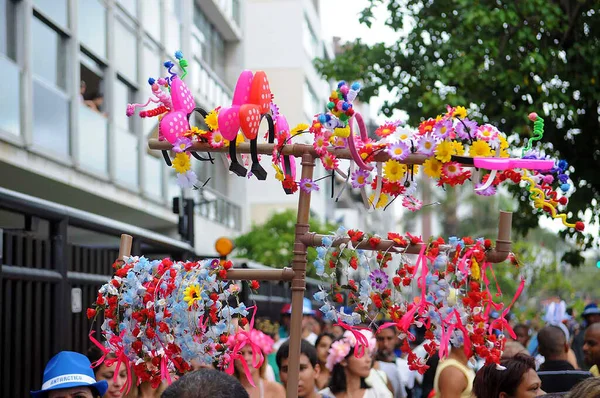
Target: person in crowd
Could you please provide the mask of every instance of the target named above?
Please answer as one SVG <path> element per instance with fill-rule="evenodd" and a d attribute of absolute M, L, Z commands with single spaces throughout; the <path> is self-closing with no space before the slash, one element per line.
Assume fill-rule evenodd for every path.
<path fill-rule="evenodd" d="M 529 354 L 528 350 L 519 342 L 517 341 L 512 341 L 510 340 L 505 343 L 505 347 L 502 355 L 502 359 L 506 359 L 514 357 L 515 355 L 520 353 L 523 354 Z"/>
<path fill-rule="evenodd" d="M 600 363 L 600 322 L 596 322 L 588 327 L 585 332 L 583 350 L 586 363 L 591 366 L 590 370 L 591 374 L 595 377 L 600 377 L 600 371 L 599 373 Z"/>
<path fill-rule="evenodd" d="M 516 335 L 516 337 L 515 341 L 516 341 L 522 345 L 523 347 L 527 347 L 530 339 L 531 337 L 531 330 L 528 325 L 522 324 L 517 324 L 513 329 Z"/>
<path fill-rule="evenodd" d="M 325 366 L 329 350 L 333 341 L 335 339 L 333 335 L 329 333 L 322 333 L 317 339 L 315 345 L 320 371 L 317 377 L 316 384 L 318 389 L 322 389 L 327 387 L 329 383 L 330 373 L 329 369 Z"/>
<path fill-rule="evenodd" d="M 380 330 L 381 325 L 390 324 L 390 321 L 384 320 L 378 324 L 379 328 L 376 334 L 377 349 L 375 357 L 376 360 L 375 367 L 385 373 L 396 398 L 407 398 L 407 392 L 405 382 L 402 378 L 401 370 L 397 362 L 399 359 L 396 355 L 395 350 L 398 338 L 398 332 L 394 324 Z"/>
<path fill-rule="evenodd" d="M 103 94 L 98 92 L 92 95 L 90 100 L 85 100 L 85 104 L 91 109 L 99 113 L 102 113 L 102 107 L 104 99 L 104 98 Z"/>
<path fill-rule="evenodd" d="M 541 396 L 545 394 L 541 387 L 541 381 L 535 370 L 535 361 L 532 357 L 522 354 L 518 354 L 512 358 L 502 360 L 500 365 L 494 364 L 487 365 L 483 367 L 478 371 L 473 384 L 473 395 L 477 398 L 531 398 Z"/>
<path fill-rule="evenodd" d="M 80 101 L 81 103 L 85 103 L 85 99 L 84 96 L 86 92 L 87 88 L 87 85 L 85 81 L 81 79 L 80 84 L 80 96 L 79 94 Z"/>
<path fill-rule="evenodd" d="M 105 396 L 107 398 L 120 398 L 125 397 L 124 385 L 127 383 L 128 372 L 127 371 L 127 364 L 120 364 L 118 372 L 116 368 L 117 364 L 114 362 L 107 366 L 107 361 L 103 361 L 100 365 L 94 368 L 94 372 L 96 380 L 106 380 L 108 384 L 108 389 Z M 97 346 L 91 346 L 87 353 L 87 357 L 92 364 L 101 359 L 103 355 L 102 351 Z M 105 358 L 110 359 L 115 358 L 114 355 L 109 355 Z M 119 373 L 115 376 L 115 372 Z"/>
<path fill-rule="evenodd" d="M 447 358 L 440 361 L 437 367 L 434 382 L 434 389 L 435 393 L 434 397 L 439 398 L 470 398 L 471 396 L 473 381 L 475 377 L 475 372 L 468 367 L 468 359 L 461 345 L 456 347 L 452 347 Z"/>
<path fill-rule="evenodd" d="M 587 369 L 583 351 L 584 339 L 585 331 L 588 326 L 596 323 L 600 323 L 600 308 L 594 303 L 589 303 L 585 308 L 582 314 L 583 320 L 582 324 L 578 332 L 575 336 L 572 343 L 572 348 L 576 356 L 578 365 L 582 369 Z"/>
<path fill-rule="evenodd" d="M 576 385 L 566 396 L 566 398 L 596 398 L 600 397 L 600 377 L 593 377 L 585 380 Z"/>
<path fill-rule="evenodd" d="M 108 388 L 108 384 L 106 380 L 97 381 L 94 375 L 89 359 L 84 355 L 79 353 L 68 351 L 62 351 L 50 359 L 45 368 L 43 376 L 43 383 L 40 390 L 31 392 L 31 396 L 35 398 L 94 398 L 104 396 Z"/>
<path fill-rule="evenodd" d="M 569 390 L 580 381 L 592 376 L 589 372 L 585 371 L 575 370 L 574 366 L 568 361 L 569 345 L 564 333 L 559 327 L 550 325 L 541 329 L 538 335 L 539 353 L 545 357 L 544 363 L 539 366 L 538 375 L 542 382 L 542 388 L 549 393 L 570 391 Z"/>
<path fill-rule="evenodd" d="M 428 367 L 423 376 L 423 380 L 421 384 L 421 388 L 422 392 L 421 396 L 426 398 L 430 396 L 434 390 L 434 384 L 438 366 L 440 361 L 439 356 L 436 352 L 435 354 L 429 357 L 426 363 Z"/>
<path fill-rule="evenodd" d="M 249 331 L 239 332 L 235 335 L 230 337 L 228 343 L 232 347 L 242 340 L 250 339 L 255 344 L 247 344 L 242 347 L 240 351 L 241 358 L 235 360 L 234 367 L 234 375 L 239 380 L 246 390 L 251 398 L 276 398 L 285 396 L 285 391 L 282 385 L 267 379 L 266 375 L 267 365 L 266 356 L 271 352 L 273 345 L 273 340 L 263 333 L 255 329 Z M 259 347 L 265 359 L 259 368 L 253 367 L 253 345 Z M 247 373 L 243 363 L 240 361 L 244 361 L 249 373 Z M 254 386 L 249 380 L 252 379 Z"/>
<path fill-rule="evenodd" d="M 279 326 L 277 322 L 273 323 L 267 318 L 258 318 L 255 323 L 255 328 L 259 330 L 271 338 L 276 343 L 279 338 L 278 334 Z M 268 364 L 267 369 L 267 379 L 273 381 L 280 382 L 279 371 L 275 356 L 276 356 L 276 350 L 273 348 L 266 358 Z M 272 345 L 275 347 L 275 344 Z"/>
<path fill-rule="evenodd" d="M 290 331 L 291 313 L 291 304 L 287 303 L 282 306 L 280 313 L 279 341 L 281 346 L 285 340 L 285 339 L 289 338 Z"/>
<path fill-rule="evenodd" d="M 186 374 L 173 383 L 162 393 L 161 398 L 249 398 L 249 394 L 240 383 L 240 382 L 233 377 L 223 372 L 212 369 L 201 369 L 203 370 L 193 371 Z"/>
<path fill-rule="evenodd" d="M 337 398 L 345 397 L 380 398 L 392 398 L 392 394 L 385 386 L 368 384 L 367 379 L 371 374 L 374 352 L 376 348 L 376 344 L 372 333 L 368 330 L 362 329 L 357 333 L 362 333 L 370 345 L 364 348 L 364 355 L 357 357 L 355 355 L 357 340 L 351 331 L 346 331 L 342 337 L 334 341 L 330 349 L 326 364 L 331 372 L 331 376 L 329 387 L 321 391 L 322 394 L 333 396 Z"/>
<path fill-rule="evenodd" d="M 298 395 L 299 398 L 331 398 L 330 396 L 319 394 L 317 383 L 321 370 L 321 366 L 318 359 L 317 349 L 311 344 L 305 340 L 301 340 L 301 352 L 299 360 Z M 276 356 L 277 364 L 280 370 L 281 380 L 284 386 L 287 388 L 289 358 L 289 341 L 286 341 L 278 350 Z"/>

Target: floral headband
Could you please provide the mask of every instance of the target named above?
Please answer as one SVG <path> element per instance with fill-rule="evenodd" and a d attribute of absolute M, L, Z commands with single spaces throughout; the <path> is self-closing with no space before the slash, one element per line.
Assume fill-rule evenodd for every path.
<path fill-rule="evenodd" d="M 341 339 L 333 342 L 328 352 L 329 352 L 326 362 L 326 366 L 331 372 L 335 365 L 342 362 L 354 347 L 354 354 L 357 358 L 367 354 L 371 355 L 376 349 L 376 340 L 372 332 L 369 329 L 361 328 L 353 330 L 351 329 L 345 331 Z M 340 324 L 340 326 L 345 327 L 345 325 Z"/>

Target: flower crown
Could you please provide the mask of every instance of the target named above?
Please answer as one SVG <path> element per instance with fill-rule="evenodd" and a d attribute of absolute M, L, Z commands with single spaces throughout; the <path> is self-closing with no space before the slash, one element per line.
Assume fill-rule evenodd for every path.
<path fill-rule="evenodd" d="M 234 335 L 230 335 L 228 341 L 228 345 L 232 347 L 236 345 L 246 343 L 259 347 L 263 354 L 264 355 L 268 355 L 273 352 L 274 340 L 270 337 L 261 331 L 256 329 L 252 329 L 248 331 L 240 331 Z"/>
<path fill-rule="evenodd" d="M 376 340 L 373 333 L 367 329 L 359 329 L 355 330 L 348 330 L 344 332 L 342 339 L 333 342 L 328 352 L 329 352 L 326 362 L 326 368 L 332 371 L 335 365 L 342 362 L 348 355 L 353 348 L 355 348 L 354 353 L 355 357 L 360 357 L 365 354 L 365 350 L 370 354 L 374 353 L 376 349 Z"/>

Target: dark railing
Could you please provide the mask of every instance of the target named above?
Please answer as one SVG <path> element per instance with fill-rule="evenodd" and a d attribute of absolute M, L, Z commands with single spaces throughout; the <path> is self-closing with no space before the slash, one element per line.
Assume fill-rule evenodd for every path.
<path fill-rule="evenodd" d="M 85 353 L 90 344 L 88 336 L 93 324 L 86 318 L 86 310 L 95 301 L 98 289 L 112 276 L 112 265 L 118 254 L 118 237 L 122 232 L 134 236 L 132 253 L 152 258 L 172 257 L 178 259 L 195 259 L 194 249 L 188 244 L 144 229 L 79 210 L 0 188 L 0 301 L 0 365 L 3 370 L 0 385 L 0 397 L 29 397 L 29 390 L 40 389 L 45 363 L 60 350 L 71 350 Z M 100 338 L 98 322 L 94 333 Z"/>
<path fill-rule="evenodd" d="M 199 190 L 197 205 L 198 214 L 209 220 L 225 226 L 236 231 L 241 230 L 241 224 L 242 210 L 240 206 L 234 203 L 226 196 L 208 187 L 205 187 Z"/>

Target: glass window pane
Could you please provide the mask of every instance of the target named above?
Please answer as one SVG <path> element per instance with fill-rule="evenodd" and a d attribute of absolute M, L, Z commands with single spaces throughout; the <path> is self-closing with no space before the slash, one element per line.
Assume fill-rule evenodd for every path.
<path fill-rule="evenodd" d="M 108 163 L 107 158 L 108 149 L 107 132 L 107 119 L 101 114 L 84 105 L 82 103 L 79 107 L 79 123 L 78 136 L 79 161 L 82 168 L 90 170 L 99 173 L 103 175 L 107 174 Z"/>
<path fill-rule="evenodd" d="M 53 153 L 60 155 L 69 156 L 70 152 L 69 147 L 69 101 L 54 90 L 47 87 L 47 85 L 34 78 L 33 89 L 33 140 L 36 146 Z"/>
<path fill-rule="evenodd" d="M 116 148 L 114 148 L 115 158 L 116 180 L 132 189 L 137 189 L 138 183 L 138 141 L 137 137 L 127 131 L 120 128 L 116 128 Z"/>
<path fill-rule="evenodd" d="M 67 0 L 34 0 L 33 2 L 35 7 L 49 17 L 53 19 L 53 21 L 64 27 L 67 27 L 68 16 L 67 11 Z"/>
<path fill-rule="evenodd" d="M 141 3 L 143 7 L 142 11 L 142 15 L 143 25 L 145 29 L 155 40 L 160 41 L 161 39 L 161 34 L 160 17 L 161 15 L 160 0 L 145 0 Z"/>
<path fill-rule="evenodd" d="M 15 24 L 16 18 L 15 9 L 13 0 L 0 0 L 0 52 L 13 60 L 16 60 L 16 36 L 17 32 Z"/>
<path fill-rule="evenodd" d="M 143 49 L 142 81 L 146 82 L 147 78 L 152 77 L 157 80 L 162 74 L 161 67 L 162 64 L 159 54 L 158 49 L 149 47 L 148 45 L 145 45 Z"/>
<path fill-rule="evenodd" d="M 161 158 L 157 158 L 151 155 L 145 154 L 144 157 L 144 165 L 145 169 L 144 176 L 144 185 L 145 183 L 144 192 L 147 194 L 152 196 L 156 198 L 162 198 L 162 168 L 165 167 L 164 163 Z"/>
<path fill-rule="evenodd" d="M 133 130 L 133 116 L 128 118 L 125 111 L 128 103 L 132 103 L 134 97 L 133 90 L 121 80 L 117 79 L 115 83 L 113 99 L 113 111 L 117 127 L 129 131 Z"/>
<path fill-rule="evenodd" d="M 136 18 L 137 18 L 137 0 L 118 0 L 119 5 L 124 9 L 132 16 Z M 148 3 L 148 0 L 144 1 Z M 158 13 L 158 10 L 155 12 Z"/>
<path fill-rule="evenodd" d="M 34 17 L 32 22 L 33 70 L 34 74 L 44 79 L 45 81 L 63 89 L 66 89 L 66 66 L 65 62 L 66 48 L 65 40 L 55 31 L 38 19 Z"/>
<path fill-rule="evenodd" d="M 19 109 L 20 97 L 20 70 L 17 65 L 6 59 L 0 56 L 0 73 L 4 81 L 11 82 L 11 84 L 3 85 L 3 92 L 0 96 L 0 130 L 16 135 L 20 135 L 20 113 Z"/>
<path fill-rule="evenodd" d="M 135 33 L 128 27 L 124 25 L 121 21 L 117 19 L 115 25 L 115 37 L 117 38 L 115 41 L 116 53 L 115 53 L 118 72 L 120 72 L 129 79 L 133 81 L 137 81 L 137 59 L 136 55 L 137 45 L 137 41 Z"/>
<path fill-rule="evenodd" d="M 225 59 L 225 44 L 223 39 L 219 33 L 215 30 L 213 33 L 213 45 L 214 57 L 212 66 L 215 72 L 220 76 L 224 75 Z"/>
<path fill-rule="evenodd" d="M 169 56 L 173 57 L 176 51 L 181 50 L 181 25 L 178 20 L 176 16 L 171 13 L 166 13 L 166 26 L 170 27 L 166 30 L 166 49 Z"/>
<path fill-rule="evenodd" d="M 87 0 L 78 2 L 78 11 L 79 15 L 78 26 L 78 32 L 81 42 L 88 48 L 101 57 L 106 57 L 106 9 L 100 0 Z"/>

